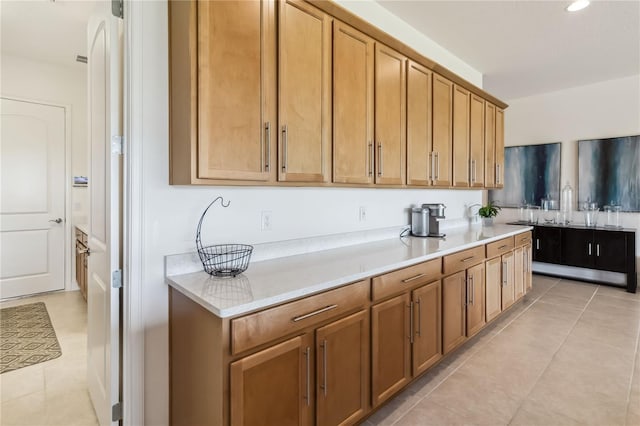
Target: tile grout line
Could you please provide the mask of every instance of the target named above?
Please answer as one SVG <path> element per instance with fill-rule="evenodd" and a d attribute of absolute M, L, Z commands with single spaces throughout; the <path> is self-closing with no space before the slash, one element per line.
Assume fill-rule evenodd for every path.
<path fill-rule="evenodd" d="M 503 327 L 501 328 L 490 338 L 475 352 L 471 354 L 468 358 L 464 360 L 439 382 L 426 394 L 419 399 L 407 409 L 405 413 L 392 422 L 391 426 L 396 425 L 410 411 L 437 389 L 440 385 L 446 381 L 449 377 L 455 373 L 471 359 L 480 349 L 488 344 L 510 325 L 526 312 L 548 292 L 558 284 L 562 280 L 560 279 L 534 300 Z M 443 407 L 450 411 L 447 407 Z"/>
<path fill-rule="evenodd" d="M 524 403 L 529 397 L 541 378 L 547 370 L 556 357 L 557 354 L 563 346 L 568 338 L 570 336 L 576 325 L 581 318 L 600 288 L 600 285 L 597 285 L 595 290 L 578 317 L 574 322 L 571 328 L 557 349 L 553 354 L 547 365 L 538 376 L 535 381 L 528 393 L 521 401 L 517 409 L 510 420 L 508 426 L 512 424 L 514 419 Z"/>

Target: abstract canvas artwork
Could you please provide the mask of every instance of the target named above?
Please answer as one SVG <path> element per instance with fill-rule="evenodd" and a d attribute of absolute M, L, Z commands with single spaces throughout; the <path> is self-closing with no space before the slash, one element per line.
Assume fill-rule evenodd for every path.
<path fill-rule="evenodd" d="M 578 205 L 588 201 L 597 203 L 598 207 L 612 204 L 621 206 L 621 211 L 632 212 L 640 212 L 640 135 L 632 136 L 578 141 Z"/>
<path fill-rule="evenodd" d="M 504 188 L 500 190 L 489 190 L 489 199 L 504 207 L 517 207 L 527 204 L 540 206 L 543 198 L 548 197 L 559 202 L 560 188 L 560 177 L 561 143 L 550 143 L 546 144 L 505 147 L 504 184 Z"/>

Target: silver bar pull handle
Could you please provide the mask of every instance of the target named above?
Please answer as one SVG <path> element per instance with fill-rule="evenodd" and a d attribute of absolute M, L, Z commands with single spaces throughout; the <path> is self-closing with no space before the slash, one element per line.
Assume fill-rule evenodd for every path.
<path fill-rule="evenodd" d="M 502 275 L 503 273 L 502 280 L 502 285 L 505 286 L 506 284 L 507 273 L 506 270 L 506 262 L 502 262 Z"/>
<path fill-rule="evenodd" d="M 286 172 L 287 168 L 288 158 L 288 154 L 287 150 L 288 146 L 288 126 L 284 125 L 282 129 L 282 151 L 283 149 L 282 158 L 282 172 Z"/>
<path fill-rule="evenodd" d="M 598 242 L 596 245 L 596 256 L 599 257 L 600 255 L 600 245 Z"/>
<path fill-rule="evenodd" d="M 314 316 L 334 309 L 338 307 L 338 305 L 337 304 L 333 304 L 309 313 L 292 318 L 292 322 L 297 322 Z"/>
<path fill-rule="evenodd" d="M 474 305 L 474 277 L 472 274 L 470 277 L 470 304 L 473 305 Z"/>
<path fill-rule="evenodd" d="M 410 326 L 409 339 L 411 344 L 415 343 L 414 342 L 414 324 L 413 317 L 414 313 L 413 302 L 411 302 L 408 306 L 410 310 Z"/>
<path fill-rule="evenodd" d="M 462 277 L 461 279 L 461 283 L 464 284 L 465 290 L 465 306 L 468 306 L 470 303 L 470 285 L 469 280 Z"/>
<path fill-rule="evenodd" d="M 537 237 L 536 240 L 536 250 L 540 250 L 540 241 Z"/>
<path fill-rule="evenodd" d="M 378 146 L 378 160 L 379 162 L 378 175 L 380 178 L 383 174 L 383 160 L 382 145 L 379 141 Z"/>
<path fill-rule="evenodd" d="M 305 397 L 307 406 L 310 406 L 310 349 L 308 346 L 305 351 L 306 367 L 306 393 Z"/>
<path fill-rule="evenodd" d="M 435 181 L 435 152 L 432 151 L 430 154 L 430 163 L 431 167 L 430 174 L 430 179 L 432 183 L 432 185 Z"/>
<path fill-rule="evenodd" d="M 474 259 L 475 257 L 476 256 L 471 256 L 466 258 L 465 258 L 460 261 L 464 263 L 465 263 L 469 261 Z"/>
<path fill-rule="evenodd" d="M 323 350 L 323 383 L 321 387 L 322 387 L 325 398 L 327 395 L 327 356 L 328 346 L 327 348 L 328 343 L 326 339 L 324 339 L 322 344 L 321 346 Z"/>
<path fill-rule="evenodd" d="M 436 152 L 436 179 L 440 180 L 439 179 L 439 154 L 440 153 Z"/>
<path fill-rule="evenodd" d="M 422 273 L 417 275 L 416 275 L 412 277 L 405 279 L 402 280 L 403 283 L 405 283 L 413 281 L 422 277 L 426 274 Z"/>
<path fill-rule="evenodd" d="M 374 151 L 374 147 L 372 143 L 370 143 L 368 144 L 369 150 L 368 148 L 369 162 L 369 168 L 368 175 L 371 176 L 373 175 L 374 161 L 373 162 Z"/>
<path fill-rule="evenodd" d="M 270 168 L 270 155 L 271 137 L 270 122 L 266 122 L 264 127 L 267 150 L 266 159 L 264 156 L 263 158 L 264 170 L 269 172 Z M 264 147 L 261 147 L 261 152 L 263 156 L 264 154 Z"/>
<path fill-rule="evenodd" d="M 588 255 L 591 256 L 592 254 L 592 243 L 588 243 Z"/>
<path fill-rule="evenodd" d="M 418 310 L 418 318 L 416 332 L 416 334 L 419 338 L 421 335 L 421 298 L 417 298 L 419 299 L 415 302 L 417 304 Z"/>

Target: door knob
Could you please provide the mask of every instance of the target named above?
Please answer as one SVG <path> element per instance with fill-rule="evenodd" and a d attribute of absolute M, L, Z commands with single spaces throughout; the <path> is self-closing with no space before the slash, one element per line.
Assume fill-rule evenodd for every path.
<path fill-rule="evenodd" d="M 49 222 L 54 222 L 58 224 L 62 223 L 63 221 L 63 219 L 61 218 L 56 218 L 58 219 L 49 220 Z"/>

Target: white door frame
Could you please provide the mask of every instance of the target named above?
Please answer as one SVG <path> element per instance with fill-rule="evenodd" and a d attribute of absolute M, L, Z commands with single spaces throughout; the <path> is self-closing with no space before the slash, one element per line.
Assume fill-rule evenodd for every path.
<path fill-rule="evenodd" d="M 64 208 L 64 271 L 63 275 L 64 279 L 64 290 L 55 290 L 58 291 L 63 291 L 78 290 L 77 286 L 73 287 L 72 272 L 72 256 L 74 260 L 75 246 L 74 239 L 71 237 L 73 228 L 72 219 L 71 199 L 72 183 L 71 162 L 72 124 L 71 119 L 72 109 L 72 105 L 51 101 L 18 96 L 14 96 L 2 93 L 0 97 L 10 100 L 63 108 L 65 116 L 65 136 L 64 147 L 65 151 L 64 160 L 64 179 L 65 177 L 64 192 L 65 199 Z"/>
<path fill-rule="evenodd" d="M 143 255 L 143 176 L 142 168 L 143 158 L 141 142 L 142 138 L 142 92 L 143 82 L 142 69 L 143 47 L 141 43 L 143 31 L 142 2 L 130 0 L 124 0 L 123 109 L 124 140 L 123 161 L 123 219 L 122 223 L 123 239 L 123 283 L 122 326 L 123 337 L 122 354 L 122 378 L 123 426 L 144 425 L 144 361 L 145 353 L 144 349 L 145 333 L 144 310 L 142 293 Z"/>

